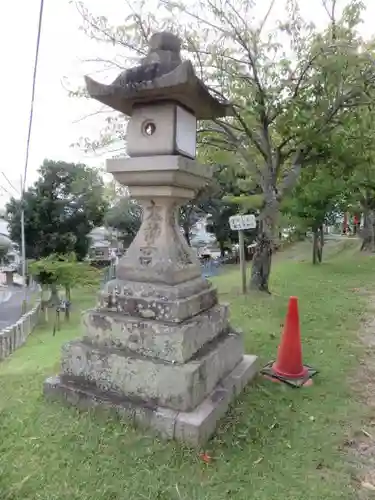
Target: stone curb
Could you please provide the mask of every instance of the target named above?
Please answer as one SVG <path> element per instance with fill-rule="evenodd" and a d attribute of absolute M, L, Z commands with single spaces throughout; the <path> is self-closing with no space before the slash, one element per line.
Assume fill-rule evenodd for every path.
<path fill-rule="evenodd" d="M 5 328 L 0 331 L 0 361 L 6 358 L 26 342 L 28 336 L 32 333 L 38 322 L 38 318 L 41 305 L 39 301 L 31 310 L 26 313 L 14 324 Z"/>

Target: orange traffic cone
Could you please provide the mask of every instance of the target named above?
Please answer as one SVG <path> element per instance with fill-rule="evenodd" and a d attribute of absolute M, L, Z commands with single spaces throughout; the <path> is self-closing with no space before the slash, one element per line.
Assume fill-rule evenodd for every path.
<path fill-rule="evenodd" d="M 261 370 L 262 374 L 274 381 L 283 382 L 294 387 L 299 387 L 312 383 L 312 377 L 318 372 L 307 365 L 303 365 L 302 358 L 302 348 L 301 344 L 300 331 L 298 307 L 298 301 L 297 297 L 290 297 L 287 315 L 281 340 L 278 350 L 277 360 L 269 363 Z"/>

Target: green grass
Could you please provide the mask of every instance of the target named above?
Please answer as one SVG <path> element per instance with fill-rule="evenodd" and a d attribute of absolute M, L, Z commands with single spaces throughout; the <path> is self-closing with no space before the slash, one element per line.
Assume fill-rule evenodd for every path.
<path fill-rule="evenodd" d="M 275 355 L 289 295 L 298 295 L 305 361 L 321 370 L 313 387 L 295 390 L 260 379 L 243 394 L 222 422 L 215 437 L 205 448 L 214 458 L 211 464 L 202 463 L 198 452 L 142 434 L 118 422 L 45 401 L 42 396 L 42 384 L 46 376 L 58 372 L 60 345 L 66 341 L 80 335 L 79 312 L 74 312 L 70 325 L 52 337 L 52 324 L 39 328 L 25 345 L 0 365 L 0 500 L 158 500 L 249 500 L 333 500 L 354 498 L 350 472 L 340 448 L 350 428 L 357 429 L 364 411 L 351 393 L 347 377 L 355 370 L 362 352 L 356 333 L 367 299 L 356 289 L 370 288 L 375 279 L 375 259 L 358 254 L 352 242 L 342 242 L 331 255 L 338 254 L 320 266 L 314 267 L 307 261 L 301 263 L 295 258 L 277 258 L 272 274 L 273 296 L 239 295 L 239 273 L 235 268 L 215 279 L 221 293 L 221 300 L 231 302 L 232 323 L 244 330 L 247 352 L 259 354 L 265 363 Z M 75 305 L 85 309 L 92 303 L 93 295 L 80 293 L 75 296 Z"/>

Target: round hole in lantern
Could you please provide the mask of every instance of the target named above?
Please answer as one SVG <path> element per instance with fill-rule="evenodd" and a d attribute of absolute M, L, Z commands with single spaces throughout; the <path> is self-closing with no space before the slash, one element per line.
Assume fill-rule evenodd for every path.
<path fill-rule="evenodd" d="M 142 133 L 146 136 L 150 137 L 151 136 L 155 133 L 156 129 L 156 126 L 154 122 L 147 120 L 149 121 L 145 121 L 142 125 Z"/>

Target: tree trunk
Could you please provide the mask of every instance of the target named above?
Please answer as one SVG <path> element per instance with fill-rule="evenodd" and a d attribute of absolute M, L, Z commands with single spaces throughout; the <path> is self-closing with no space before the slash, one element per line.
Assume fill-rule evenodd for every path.
<path fill-rule="evenodd" d="M 184 234 L 185 238 L 189 247 L 191 246 L 190 237 L 190 227 L 186 225 L 183 226 Z"/>
<path fill-rule="evenodd" d="M 365 206 L 364 209 L 363 214 L 364 218 L 363 223 L 363 228 L 361 234 L 362 242 L 361 246 L 360 251 L 364 251 L 366 246 L 366 240 L 369 234 L 369 230 L 368 223 L 369 225 L 368 216 L 368 210 Z"/>
<path fill-rule="evenodd" d="M 65 298 L 66 302 L 65 309 L 65 320 L 68 321 L 69 321 L 70 317 L 70 309 L 71 295 L 71 291 L 70 287 L 65 287 Z"/>
<path fill-rule="evenodd" d="M 252 261 L 252 268 L 250 285 L 250 289 L 262 291 L 269 293 L 269 278 L 271 269 L 272 253 L 272 242 L 265 232 L 260 234 Z"/>
<path fill-rule="evenodd" d="M 220 254 L 222 258 L 225 257 L 225 242 L 221 241 L 218 241 L 220 252 Z"/>
<path fill-rule="evenodd" d="M 348 230 L 348 216 L 347 212 L 344 213 L 343 230 L 342 229 L 343 233 L 343 234 L 347 234 Z"/>
<path fill-rule="evenodd" d="M 259 218 L 258 235 L 252 261 L 252 268 L 249 289 L 261 291 L 270 294 L 269 285 L 269 279 L 271 270 L 272 256 L 275 248 L 274 241 L 275 230 L 277 227 L 277 220 L 279 212 L 279 203 L 276 198 L 276 193 L 269 189 L 265 191 L 265 197 L 266 203 Z"/>
<path fill-rule="evenodd" d="M 252 261 L 252 267 L 250 285 L 250 289 L 270 293 L 269 288 L 269 279 L 271 267 L 273 249 L 272 228 L 272 219 L 268 217 L 269 218 L 264 218 L 260 226 L 257 242 Z"/>
<path fill-rule="evenodd" d="M 375 252 L 375 237 L 374 222 L 375 224 L 374 216 L 374 212 L 375 211 L 371 210 L 369 215 L 369 219 L 370 239 L 370 248 L 371 252 Z"/>
<path fill-rule="evenodd" d="M 370 209 L 366 209 L 364 213 L 364 226 L 362 234 L 362 240 L 361 251 L 368 250 L 375 253 L 375 227 L 374 229 L 375 217 L 374 210 Z"/>
<path fill-rule="evenodd" d="M 49 306 L 53 307 L 54 306 L 58 305 L 60 302 L 57 286 L 56 284 L 52 284 L 51 286 L 50 284 L 51 294 L 49 301 Z"/>
<path fill-rule="evenodd" d="M 324 234 L 323 227 L 322 225 L 313 230 L 313 256 L 312 261 L 314 265 L 322 262 L 323 249 L 324 243 Z"/>
<path fill-rule="evenodd" d="M 317 230 L 313 230 L 313 248 L 312 261 L 313 265 L 316 265 L 317 263 L 317 255 L 318 241 L 318 237 Z"/>

